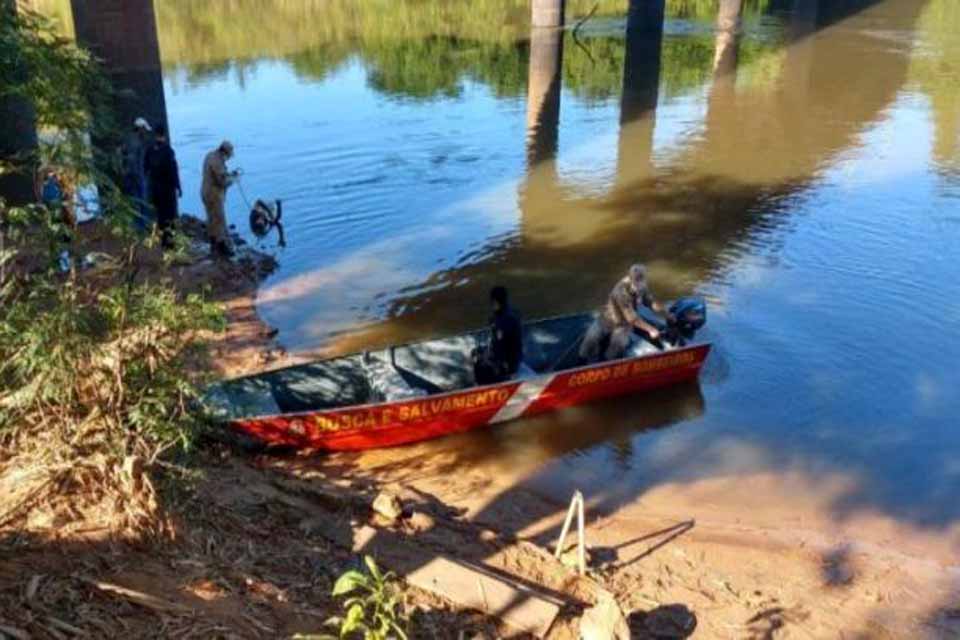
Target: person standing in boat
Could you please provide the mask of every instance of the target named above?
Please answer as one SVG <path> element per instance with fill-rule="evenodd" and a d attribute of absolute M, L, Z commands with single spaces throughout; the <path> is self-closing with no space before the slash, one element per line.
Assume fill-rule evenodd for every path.
<path fill-rule="evenodd" d="M 207 231 L 212 253 L 224 257 L 229 257 L 233 255 L 233 251 L 228 241 L 227 226 L 225 215 L 225 205 L 226 191 L 235 181 L 239 174 L 235 171 L 229 172 L 225 163 L 234 155 L 234 148 L 231 142 L 224 140 L 217 148 L 207 154 L 203 163 L 203 174 L 201 196 L 206 211 L 207 225 Z"/>
<path fill-rule="evenodd" d="M 508 380 L 517 373 L 523 356 L 522 322 L 509 303 L 507 288 L 496 285 L 489 293 L 493 312 L 490 319 L 490 339 L 486 349 L 477 356 L 474 365 L 475 381 L 480 385 L 491 384 Z"/>
<path fill-rule="evenodd" d="M 659 341 L 660 333 L 657 327 L 643 319 L 637 312 L 639 305 L 643 305 L 658 313 L 666 313 L 663 305 L 651 296 L 647 283 L 646 268 L 640 264 L 634 264 L 629 269 L 627 275 L 615 284 L 602 311 L 587 331 L 579 350 L 580 357 L 588 363 L 598 361 L 603 350 L 603 359 L 608 360 L 622 358 L 629 345 L 634 331 L 638 331 L 654 342 Z M 608 343 L 605 350 L 604 343 Z"/>

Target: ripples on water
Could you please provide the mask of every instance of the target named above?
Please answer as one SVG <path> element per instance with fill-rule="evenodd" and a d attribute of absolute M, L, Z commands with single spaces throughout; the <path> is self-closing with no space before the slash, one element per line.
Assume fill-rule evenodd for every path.
<path fill-rule="evenodd" d="M 474 457 L 521 454 L 538 461 L 558 458 L 557 474 L 575 464 L 585 488 L 641 486 L 648 481 L 794 465 L 854 472 L 859 487 L 849 499 L 929 524 L 960 518 L 960 502 L 949 499 L 960 448 L 955 363 L 960 360 L 960 269 L 957 262 L 960 111 L 958 87 L 960 12 L 951 0 L 896 0 L 835 3 L 810 1 L 811 15 L 752 11 L 732 57 L 715 69 L 719 39 L 708 19 L 671 18 L 660 51 L 624 41 L 624 17 L 615 7 L 562 41 L 561 92 L 551 97 L 535 70 L 556 61 L 530 60 L 530 34 L 521 27 L 503 33 L 414 39 L 361 36 L 355 46 L 341 40 L 305 42 L 303 53 L 226 58 L 213 74 L 182 60 L 167 69 L 167 101 L 184 173 L 185 209 L 200 210 L 197 193 L 201 156 L 224 136 L 234 140 L 250 197 L 284 197 L 289 247 L 279 253 L 281 268 L 260 292 L 259 310 L 291 349 L 347 348 L 452 333 L 484 323 L 486 290 L 497 281 L 509 285 L 526 316 L 551 315 L 595 306 L 630 261 L 647 260 L 655 288 L 665 298 L 696 290 L 709 297 L 715 352 L 699 387 L 514 425 L 471 439 Z M 726 457 L 719 445 L 733 437 L 763 453 L 745 458 Z M 235 191 L 229 201 L 232 222 L 245 225 L 245 206 Z M 626 81 L 622 68 L 629 49 L 637 71 Z M 160 32 L 188 27 L 161 21 Z"/>

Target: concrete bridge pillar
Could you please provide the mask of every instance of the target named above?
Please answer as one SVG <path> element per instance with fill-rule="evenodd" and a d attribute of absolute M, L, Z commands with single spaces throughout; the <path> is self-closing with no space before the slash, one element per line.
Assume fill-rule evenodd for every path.
<path fill-rule="evenodd" d="M 653 171 L 654 134 L 656 119 L 656 110 L 659 94 L 662 42 L 665 7 L 665 0 L 631 0 L 629 4 L 625 37 L 625 52 L 620 114 L 620 130 L 618 144 L 618 168 L 617 181 L 622 184 L 633 184 L 636 180 L 649 178 Z"/>
<path fill-rule="evenodd" d="M 654 35 L 658 37 L 662 35 L 665 17 L 665 0 L 629 0 L 628 6 L 627 25 L 628 33 L 632 32 Z"/>
<path fill-rule="evenodd" d="M 665 0 L 630 0 L 628 10 L 625 40 L 625 50 L 622 94 L 621 101 L 621 123 L 631 122 L 646 113 L 652 113 L 655 109 L 659 93 L 662 40 L 664 24 Z"/>
<path fill-rule="evenodd" d="M 105 68 L 118 94 L 115 108 L 124 130 L 131 126 L 134 118 L 142 116 L 152 123 L 168 125 L 161 68 L 159 45 L 153 0 L 71 0 L 77 42 L 88 48 L 104 61 Z"/>
<path fill-rule="evenodd" d="M 530 32 L 527 102 L 526 141 L 527 170 L 525 180 L 519 185 L 518 202 L 522 215 L 522 232 L 525 238 L 534 238 L 548 226 L 555 226 L 558 213 L 558 179 L 556 157 L 558 149 L 558 136 L 562 80 L 563 30 L 556 24 L 549 26 L 532 26 Z"/>
<path fill-rule="evenodd" d="M 536 28 L 551 28 L 562 27 L 565 23 L 565 0 L 531 0 L 531 25 Z"/>
<path fill-rule="evenodd" d="M 735 72 L 737 66 L 739 35 L 741 25 L 742 5 L 742 0 L 720 0 L 716 29 L 716 44 L 713 68 L 715 76 L 732 76 Z"/>
<path fill-rule="evenodd" d="M 738 31 L 741 25 L 743 0 L 720 0 L 719 7 L 717 25 L 717 29 L 721 31 Z"/>
<path fill-rule="evenodd" d="M 783 79 L 784 97 L 795 102 L 805 104 L 807 101 L 814 61 L 815 41 L 820 5 L 819 0 L 794 0 L 787 30 L 787 47 L 783 70 Z"/>
<path fill-rule="evenodd" d="M 35 152 L 38 144 L 36 125 L 36 116 L 33 106 L 29 100 L 18 96 L 6 96 L 0 99 L 0 161 L 16 160 L 21 156 L 28 157 Z M 34 200 L 33 171 L 28 168 L 21 172 L 0 173 L 0 196 L 12 205 L 26 204 Z M 0 19 L 9 19 L 16 16 L 17 9 L 16 0 L 0 0 Z M 29 70 L 15 64 L 8 72 L 12 76 L 25 78 Z"/>
<path fill-rule="evenodd" d="M 563 31 L 558 28 L 532 27 L 530 38 L 530 54 L 528 72 L 527 115 L 527 147 L 528 163 L 532 165 L 553 158 L 557 151 L 558 132 L 562 79 Z"/>
<path fill-rule="evenodd" d="M 816 32 L 819 12 L 819 0 L 794 0 L 791 12 L 790 20 L 787 31 L 788 40 L 795 41 L 806 38 L 812 35 Z"/>

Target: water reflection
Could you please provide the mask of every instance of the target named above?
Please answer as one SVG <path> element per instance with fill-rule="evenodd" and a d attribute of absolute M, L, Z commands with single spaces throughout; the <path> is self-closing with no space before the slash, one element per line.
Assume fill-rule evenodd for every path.
<path fill-rule="evenodd" d="M 622 471 L 632 468 L 637 461 L 633 454 L 636 436 L 700 418 L 706 410 L 706 403 L 698 382 L 664 390 L 655 397 L 632 397 L 620 398 L 594 406 L 568 410 L 555 417 L 542 416 L 512 427 L 513 433 L 498 434 L 499 439 L 512 437 L 516 440 L 536 442 L 536 447 L 523 447 L 527 451 L 536 450 L 539 454 L 530 462 L 537 465 L 572 453 L 578 456 L 587 456 L 598 445 L 604 445 L 617 468 Z"/>
<path fill-rule="evenodd" d="M 854 143 L 854 137 L 881 116 L 905 81 L 907 58 L 902 51 L 879 42 L 868 32 L 849 30 L 832 37 L 807 38 L 802 29 L 792 28 L 776 86 L 736 88 L 736 70 L 718 71 L 711 84 L 704 130 L 675 158 L 654 167 L 653 136 L 656 114 L 659 62 L 657 38 L 628 27 L 617 178 L 617 184 L 604 198 L 582 197 L 556 181 L 550 168 L 535 167 L 521 191 L 521 242 L 488 247 L 486 259 L 430 275 L 430 289 L 420 299 L 415 292 L 395 300 L 393 309 L 404 308 L 404 314 L 391 313 L 391 332 L 408 327 L 412 335 L 427 322 L 454 331 L 482 314 L 483 293 L 494 277 L 516 291 L 523 308 L 544 312 L 569 312 L 600 302 L 605 284 L 614 280 L 626 264 L 639 257 L 651 264 L 654 280 L 666 296 L 675 296 L 697 285 L 753 233 L 765 233 L 777 222 L 784 203 L 816 179 L 821 168 Z M 715 58 L 728 64 L 738 58 L 724 50 L 737 44 L 718 31 Z M 849 69 L 883 68 L 883 73 L 850 75 Z M 547 269 L 547 265 L 577 265 L 576 271 Z M 793 92 L 796 86 L 810 85 L 806 94 Z M 853 86 L 843 93 L 834 89 L 840 83 Z"/>
<path fill-rule="evenodd" d="M 333 0 L 274 3 L 268 15 L 259 0 L 214 3 L 156 0 L 171 120 L 184 172 L 186 210 L 199 210 L 197 168 L 204 152 L 226 135 L 237 141 L 248 193 L 287 199 L 290 247 L 280 256 L 281 270 L 262 292 L 260 310 L 290 348 L 347 350 L 459 331 L 484 322 L 488 286 L 505 283 L 528 317 L 577 311 L 600 304 L 611 282 L 636 258 L 649 262 L 654 288 L 665 298 L 698 289 L 712 300 L 708 336 L 716 343 L 695 421 L 668 416 L 654 424 L 675 424 L 671 430 L 643 431 L 661 401 L 643 399 L 525 422 L 465 439 L 382 454 L 407 461 L 455 446 L 460 464 L 556 458 L 591 473 L 614 505 L 657 483 L 727 477 L 759 469 L 797 468 L 814 475 L 840 470 L 853 476 L 835 507 L 841 515 L 869 506 L 935 526 L 960 518 L 955 495 L 959 446 L 950 426 L 960 409 L 952 369 L 960 354 L 948 327 L 960 314 L 960 273 L 953 255 L 960 238 L 955 206 L 960 194 L 960 52 L 957 48 L 960 8 L 954 0 L 776 0 L 745 3 L 739 29 L 727 15 L 688 13 L 700 3 L 670 2 L 662 34 L 621 2 L 601 2 L 597 14 L 577 32 L 530 33 L 528 2 L 364 2 Z M 571 23 L 594 3 L 570 3 Z M 231 215 L 243 222 L 243 203 L 233 199 Z"/>
<path fill-rule="evenodd" d="M 741 10 L 741 0 L 721 0 L 718 13 L 716 29 L 716 41 L 713 68 L 715 78 L 715 84 L 722 81 L 736 73 L 740 30 L 741 26 L 740 14 Z"/>
<path fill-rule="evenodd" d="M 933 113 L 935 132 L 933 160 L 941 171 L 956 174 L 960 169 L 960 83 L 956 82 L 960 74 L 960 40 L 956 36 L 960 23 L 960 3 L 940 2 L 930 2 L 919 19 L 918 27 L 920 34 L 919 50 L 911 61 L 911 76 L 918 87 L 929 99 Z"/>
<path fill-rule="evenodd" d="M 855 476 L 837 495 L 834 507 L 844 517 L 871 505 L 928 525 L 950 523 L 960 512 L 939 497 L 956 480 L 949 464 L 929 461 L 936 450 L 957 451 L 957 442 L 942 427 L 958 408 L 956 394 L 936 393 L 938 408 L 922 417 L 912 414 L 918 392 L 926 399 L 947 380 L 950 347 L 928 338 L 938 331 L 907 310 L 920 299 L 935 302 L 916 286 L 918 273 L 953 291 L 941 275 L 957 267 L 924 263 L 925 242 L 945 243 L 930 211 L 944 206 L 925 171 L 922 144 L 926 113 L 909 91 L 914 27 L 926 2 L 822 3 L 802 0 L 759 22 L 747 22 L 740 34 L 668 22 L 659 51 L 650 39 L 631 40 L 624 21 L 619 101 L 589 102 L 567 86 L 568 70 L 582 50 L 567 39 L 563 47 L 560 115 L 535 124 L 550 134 L 516 181 L 517 232 L 494 236 L 448 268 L 434 269 L 418 284 L 385 294 L 385 317 L 339 347 L 400 340 L 471 327 L 483 317 L 486 288 L 498 281 L 512 288 L 519 307 L 532 316 L 571 311 L 598 304 L 623 267 L 639 257 L 649 262 L 657 291 L 666 298 L 700 287 L 715 303 L 711 331 L 728 373 L 706 372 L 709 412 L 696 424 L 639 438 L 602 432 L 610 417 L 597 407 L 544 419 L 550 438 L 527 434 L 528 422 L 478 437 L 509 440 L 509 446 L 459 445 L 477 454 L 476 466 L 498 459 L 567 460 L 557 473 L 538 472 L 538 482 L 562 487 L 561 476 L 576 466 L 578 480 L 604 494 L 612 508 L 657 483 L 737 476 L 751 471 L 795 467 L 814 474 L 840 469 Z M 560 168 L 579 127 L 590 129 L 589 118 L 605 118 L 617 151 L 616 174 L 599 192 L 567 180 Z M 552 449 L 555 442 L 597 431 L 612 447 L 589 446 Z M 888 338 L 911 325 L 910 352 L 893 348 Z M 616 42 L 609 27 L 599 27 L 594 43 Z M 680 78 L 697 78 L 685 90 L 670 92 Z M 913 377 L 918 370 L 931 382 L 918 391 Z M 617 406 L 627 422 L 643 410 Z M 679 74 L 693 59 L 699 65 L 697 73 Z M 493 188 L 498 203 L 510 209 L 501 189 Z M 532 89 L 528 97 L 535 113 L 540 100 Z M 919 504 L 911 499 L 919 491 L 928 497 Z"/>
<path fill-rule="evenodd" d="M 620 397 L 601 404 L 575 408 L 550 416 L 543 416 L 505 425 L 497 429 L 477 431 L 450 437 L 434 442 L 366 454 L 360 462 L 363 467 L 401 473 L 405 470 L 415 476 L 427 470 L 433 474 L 453 473 L 466 468 L 481 468 L 508 469 L 511 476 L 522 477 L 555 460 L 571 456 L 575 459 L 600 457 L 612 461 L 615 467 L 607 471 L 622 472 L 630 470 L 636 463 L 634 448 L 637 439 L 701 417 L 705 410 L 705 400 L 697 382 L 666 389 L 654 399 L 649 397 Z"/>
<path fill-rule="evenodd" d="M 553 159 L 557 153 L 558 130 L 560 111 L 561 86 L 563 51 L 563 31 L 557 28 L 543 27 L 532 27 L 530 34 L 530 53 L 528 75 L 527 104 L 527 158 L 530 165 Z"/>
<path fill-rule="evenodd" d="M 656 108 L 658 101 L 661 76 L 664 17 L 661 6 L 656 3 L 643 3 L 635 1 L 629 4 L 625 34 L 625 52 L 623 64 L 623 81 L 620 106 L 620 131 L 618 149 L 618 180 L 629 174 L 628 167 L 632 164 L 643 167 L 644 175 L 652 174 L 655 119 Z"/>

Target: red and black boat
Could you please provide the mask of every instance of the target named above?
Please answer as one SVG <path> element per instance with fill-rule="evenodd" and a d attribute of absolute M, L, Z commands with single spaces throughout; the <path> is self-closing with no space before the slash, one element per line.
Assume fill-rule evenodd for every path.
<path fill-rule="evenodd" d="M 263 445 L 323 450 L 357 450 L 400 445 L 460 432 L 619 395 L 645 391 L 697 378 L 711 345 L 694 341 L 694 333 L 705 321 L 703 302 L 681 307 L 683 328 L 672 327 L 666 342 L 656 345 L 638 338 L 622 359 L 585 365 L 579 361 L 577 346 L 595 316 L 582 314 L 533 321 L 524 324 L 524 361 L 515 379 L 478 387 L 473 378 L 472 354 L 489 333 L 485 330 L 328 359 L 221 382 L 210 389 L 205 400 L 214 417 Z"/>

